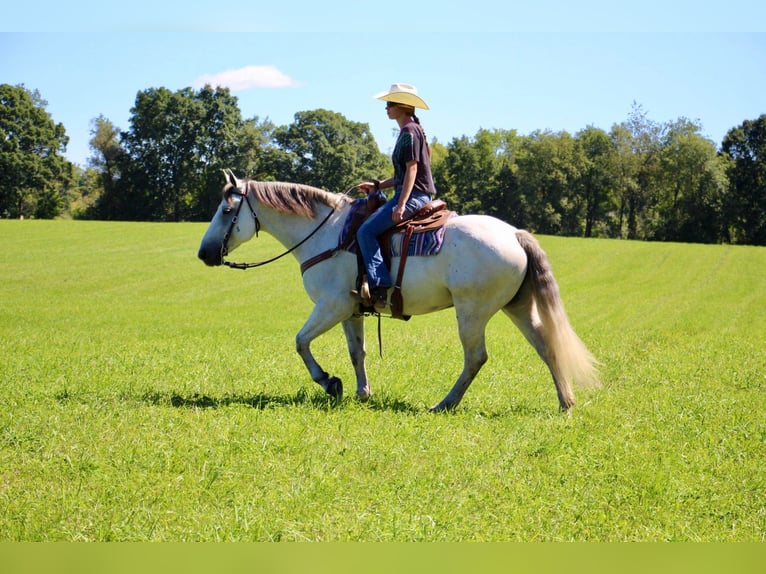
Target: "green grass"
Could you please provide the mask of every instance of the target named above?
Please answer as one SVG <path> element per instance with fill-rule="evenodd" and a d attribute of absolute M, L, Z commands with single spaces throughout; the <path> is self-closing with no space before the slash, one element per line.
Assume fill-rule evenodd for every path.
<path fill-rule="evenodd" d="M 578 405 L 569 417 L 558 413 L 555 390 L 544 366 L 508 320 L 498 315 L 488 327 L 489 361 L 454 414 L 432 415 L 426 409 L 445 395 L 461 369 L 461 352 L 451 311 L 402 322 L 383 320 L 384 359 L 378 358 L 374 321 L 368 321 L 368 367 L 375 395 L 366 405 L 349 398 L 335 406 L 310 379 L 294 349 L 294 336 L 311 310 L 294 259 L 246 272 L 205 268 L 194 256 L 205 225 L 81 222 L 1 221 L 0 228 L 0 540 L 194 540 L 527 541 L 600 540 L 763 541 L 766 526 L 766 248 L 643 243 L 542 237 L 574 327 L 602 363 L 603 389 L 577 391 Z M 343 378 L 349 395 L 353 394 L 353 374 L 340 327 L 315 342 L 314 353 L 325 369 Z M 237 251 L 242 260 L 276 254 L 282 248 L 265 235 Z"/>

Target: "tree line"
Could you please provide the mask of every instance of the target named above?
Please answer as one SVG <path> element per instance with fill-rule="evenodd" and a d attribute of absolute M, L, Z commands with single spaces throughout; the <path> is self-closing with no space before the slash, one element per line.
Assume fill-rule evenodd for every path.
<path fill-rule="evenodd" d="M 346 191 L 361 180 L 387 177 L 392 171 L 389 157 L 381 153 L 366 123 L 352 122 L 339 113 L 321 109 L 296 113 L 292 124 L 278 127 L 267 119 L 243 118 L 236 98 L 225 88 L 180 89 L 152 88 L 138 92 L 126 130 L 120 130 L 103 115 L 92 121 L 90 146 L 92 154 L 85 169 L 70 163 L 63 156 L 68 141 L 63 124 L 54 123 L 40 94 L 20 86 L 0 85 L 0 217 L 69 217 L 93 219 L 166 221 L 207 221 L 220 200 L 223 167 L 242 175 L 264 180 L 296 181 L 334 191 Z M 431 142 L 434 178 L 439 195 L 460 213 L 487 213 L 538 233 L 577 236 L 713 243 L 718 242 L 766 245 L 766 114 L 730 129 L 719 146 L 702 135 L 699 122 L 683 118 L 661 124 L 650 119 L 641 106 L 635 103 L 627 119 L 606 130 L 589 126 L 576 133 L 544 131 L 522 134 L 512 129 L 479 130 L 475 135 L 458 137 L 446 144 Z"/>

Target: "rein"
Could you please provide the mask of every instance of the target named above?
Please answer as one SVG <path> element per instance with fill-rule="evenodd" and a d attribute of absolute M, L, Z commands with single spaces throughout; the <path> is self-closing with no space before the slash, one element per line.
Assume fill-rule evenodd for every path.
<path fill-rule="evenodd" d="M 275 261 L 291 253 L 310 239 L 328 221 L 335 211 L 334 206 L 327 215 L 317 226 L 313 231 L 298 243 L 283 253 L 269 259 L 257 262 L 234 262 L 222 260 L 222 264 L 231 268 L 244 270 L 262 266 Z M 246 202 L 254 218 L 256 227 L 256 238 L 260 229 L 260 224 L 255 210 L 251 203 L 248 194 L 238 191 L 231 191 L 232 195 L 238 195 L 242 197 L 233 217 L 228 230 L 224 236 L 222 246 L 223 253 L 227 253 L 228 249 L 228 240 L 237 222 L 242 205 Z"/>

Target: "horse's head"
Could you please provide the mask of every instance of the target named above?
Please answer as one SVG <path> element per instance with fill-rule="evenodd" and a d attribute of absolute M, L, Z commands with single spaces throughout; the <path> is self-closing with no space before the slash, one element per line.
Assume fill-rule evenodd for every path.
<path fill-rule="evenodd" d="M 241 182 L 236 178 L 231 170 L 227 169 L 224 173 L 226 178 L 222 200 L 201 242 L 197 256 L 206 264 L 210 266 L 222 265 L 224 257 L 238 246 L 252 238 L 258 231 L 258 220 L 250 199 L 247 194 L 246 182 Z"/>

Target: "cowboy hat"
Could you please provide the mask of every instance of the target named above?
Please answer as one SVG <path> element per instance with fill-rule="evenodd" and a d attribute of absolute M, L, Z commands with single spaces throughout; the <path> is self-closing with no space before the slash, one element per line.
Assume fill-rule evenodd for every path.
<path fill-rule="evenodd" d="M 429 108 L 425 101 L 417 95 L 417 90 L 413 85 L 402 83 L 393 83 L 388 91 L 382 92 L 374 96 L 374 98 L 401 104 L 417 108 L 428 110 Z"/>

